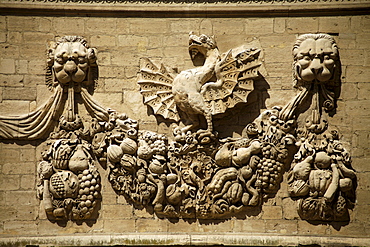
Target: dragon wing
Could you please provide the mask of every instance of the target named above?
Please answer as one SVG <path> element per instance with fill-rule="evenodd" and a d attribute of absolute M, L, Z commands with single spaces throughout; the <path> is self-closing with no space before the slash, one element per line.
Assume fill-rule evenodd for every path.
<path fill-rule="evenodd" d="M 233 107 L 240 102 L 247 102 L 247 97 L 253 89 L 253 83 L 255 79 L 259 77 L 259 70 L 262 64 L 261 51 L 260 49 L 252 48 L 250 49 L 243 49 L 241 52 L 233 53 L 233 50 L 229 50 L 218 63 L 215 69 L 217 81 L 222 84 L 216 87 L 211 87 L 206 90 L 203 95 L 208 108 L 212 110 L 212 115 L 223 113 L 229 108 Z"/>
<path fill-rule="evenodd" d="M 144 104 L 149 105 L 153 110 L 155 114 L 163 116 L 165 119 L 169 119 L 179 121 L 180 118 L 178 113 L 172 92 L 172 85 L 174 78 L 162 64 L 160 68 L 156 66 L 147 58 L 142 58 L 140 62 L 140 71 L 138 75 L 138 83 L 141 89 L 140 91 L 144 98 Z"/>

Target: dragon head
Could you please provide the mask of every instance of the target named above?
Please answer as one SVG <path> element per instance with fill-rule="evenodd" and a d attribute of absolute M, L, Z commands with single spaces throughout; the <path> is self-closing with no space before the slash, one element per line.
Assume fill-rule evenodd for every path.
<path fill-rule="evenodd" d="M 189 34 L 189 52 L 192 59 L 193 60 L 195 59 L 197 55 L 201 55 L 206 58 L 208 50 L 216 49 L 217 45 L 215 41 L 214 36 L 209 36 L 202 34 L 199 36 L 195 35 L 192 31 Z"/>

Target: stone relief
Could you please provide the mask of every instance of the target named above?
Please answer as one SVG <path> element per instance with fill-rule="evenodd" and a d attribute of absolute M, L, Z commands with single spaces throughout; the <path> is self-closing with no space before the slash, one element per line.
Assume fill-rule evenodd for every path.
<path fill-rule="evenodd" d="M 293 48 L 294 63 L 293 63 L 294 85 L 300 89 L 300 93 L 289 103 L 285 106 L 280 117 L 284 119 L 291 118 L 304 110 L 305 112 L 300 119 L 302 123 L 296 131 L 298 151 L 295 155 L 289 174 L 289 194 L 293 197 L 301 198 L 298 211 L 302 218 L 308 220 L 323 220 L 328 221 L 345 219 L 348 215 L 348 208 L 353 208 L 355 201 L 356 175 L 351 166 L 351 157 L 340 142 L 338 130 L 329 129 L 328 115 L 332 115 L 336 108 L 336 102 L 340 85 L 340 77 L 341 69 L 337 45 L 331 36 L 324 34 L 307 34 L 299 37 Z"/>
<path fill-rule="evenodd" d="M 252 122 L 246 124 L 240 138 L 219 138 L 213 127 L 213 115 L 220 114 L 240 103 L 246 103 L 248 95 L 263 73 L 262 52 L 261 48 L 245 45 L 220 54 L 213 36 L 189 34 L 189 52 L 195 68 L 176 73 L 163 65 L 157 66 L 146 57 L 141 60 L 138 82 L 146 105 L 152 108 L 155 114 L 178 123 L 171 133 L 160 133 L 140 129 L 138 122 L 119 112 L 101 107 L 90 95 L 97 75 L 96 50 L 89 47 L 81 36 L 63 36 L 48 52 L 47 84 L 55 92 L 48 102 L 36 111 L 24 116 L 0 117 L 0 139 L 19 139 L 26 140 L 39 139 L 49 134 L 44 144 L 47 148 L 42 154 L 43 160 L 38 165 L 37 190 L 49 219 L 59 221 L 96 219 L 101 199 L 101 179 L 98 169 L 98 163 L 107 170 L 108 180 L 117 194 L 122 195 L 136 207 L 146 209 L 164 217 L 210 219 L 233 215 L 260 207 L 268 197 L 273 197 L 279 189 L 284 173 L 288 173 L 288 192 L 293 199 L 298 201 L 298 212 L 302 219 L 310 221 L 348 221 L 348 210 L 355 205 L 356 173 L 351 167 L 351 158 L 339 140 L 339 133 L 329 127 L 328 118 L 335 113 L 340 84 L 340 62 L 337 45 L 331 36 L 324 34 L 307 34 L 299 37 L 293 48 L 294 63 L 293 68 L 294 86 L 299 89 L 298 95 L 284 107 L 277 106 L 263 112 Z M 81 101 L 91 117 L 80 116 L 77 99 Z M 202 117 L 206 120 L 206 129 L 201 128 Z"/>

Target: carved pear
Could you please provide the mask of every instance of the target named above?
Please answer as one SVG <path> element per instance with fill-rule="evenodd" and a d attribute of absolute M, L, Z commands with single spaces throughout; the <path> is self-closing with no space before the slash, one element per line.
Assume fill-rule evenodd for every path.
<path fill-rule="evenodd" d="M 89 159 L 83 149 L 83 147 L 82 145 L 78 145 L 75 150 L 75 151 L 69 161 L 69 168 L 72 172 L 77 173 L 82 171 L 88 168 L 89 166 Z"/>
<path fill-rule="evenodd" d="M 308 156 L 305 160 L 295 165 L 293 169 L 293 173 L 295 178 L 301 180 L 307 180 L 309 176 L 311 169 L 311 162 L 313 161 L 313 157 L 312 156 Z"/>
<path fill-rule="evenodd" d="M 238 165 L 243 165 L 248 163 L 252 155 L 260 152 L 262 147 L 261 148 L 261 143 L 258 141 L 253 141 L 249 147 L 247 148 L 240 148 L 234 151 L 233 154 L 232 158 L 234 162 Z"/>
<path fill-rule="evenodd" d="M 234 150 L 230 150 L 231 144 L 229 143 L 226 144 L 225 143 L 217 153 L 216 152 L 215 158 L 216 164 L 222 167 L 229 167 L 231 164 L 231 158 L 233 151 Z"/>

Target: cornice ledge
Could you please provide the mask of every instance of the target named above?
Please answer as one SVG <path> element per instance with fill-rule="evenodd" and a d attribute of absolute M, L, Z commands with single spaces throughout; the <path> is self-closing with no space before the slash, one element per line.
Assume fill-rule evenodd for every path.
<path fill-rule="evenodd" d="M 31 15 L 90 16 L 119 16 L 123 17 L 127 16 L 150 17 L 156 16 L 169 17 L 227 17 L 268 16 L 309 16 L 332 15 L 358 15 L 370 13 L 370 2 L 362 0 L 335 1 L 315 0 L 246 0 L 238 1 L 234 0 L 222 1 L 217 2 L 212 0 L 205 1 L 183 0 L 175 0 L 166 2 L 158 0 L 145 1 L 97 0 L 55 0 L 57 1 L 49 0 L 42 1 L 34 0 L 28 1 L 0 0 L 0 6 L 3 14 L 26 15 Z"/>
<path fill-rule="evenodd" d="M 83 235 L 69 235 L 47 236 L 1 237 L 0 242 L 1 246 L 14 246 L 35 245 L 48 243 L 48 245 L 68 245 L 89 246 L 102 245 L 106 246 L 123 245 L 137 246 L 148 245 L 160 245 L 164 246 L 179 245 L 192 245 L 205 246 L 213 245 L 238 246 L 242 245 L 255 246 L 276 246 L 280 245 L 285 246 L 309 245 L 314 244 L 336 246 L 365 246 L 370 242 L 370 238 L 338 236 L 308 236 L 286 235 L 260 234 L 214 234 L 200 234 L 194 233 L 176 234 L 166 233 L 162 234 L 154 233 L 129 233 L 110 235 L 105 234 Z"/>

